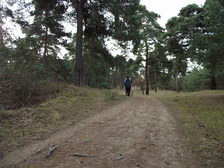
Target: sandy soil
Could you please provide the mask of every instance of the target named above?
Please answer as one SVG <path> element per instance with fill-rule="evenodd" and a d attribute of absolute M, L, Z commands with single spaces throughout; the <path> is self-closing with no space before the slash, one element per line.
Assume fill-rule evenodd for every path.
<path fill-rule="evenodd" d="M 194 168 L 199 167 L 190 154 L 186 149 L 182 139 L 177 132 L 177 124 L 167 108 L 159 101 L 148 97 L 139 96 L 137 97 L 131 97 L 127 100 L 111 108 L 66 129 L 58 132 L 51 136 L 47 139 L 34 143 L 12 152 L 0 161 L 0 167 L 31 168 L 112 168 L 133 168 L 137 167 L 148 168 Z M 59 144 L 50 154 L 49 149 Z"/>

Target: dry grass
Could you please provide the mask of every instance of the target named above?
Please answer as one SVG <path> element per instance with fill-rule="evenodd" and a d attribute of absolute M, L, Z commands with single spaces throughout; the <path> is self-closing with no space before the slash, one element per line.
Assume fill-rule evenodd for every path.
<path fill-rule="evenodd" d="M 195 92 L 179 93 L 168 91 L 161 91 L 157 93 L 151 93 L 151 95 L 155 97 L 160 99 L 165 102 L 173 109 L 175 117 L 176 117 L 180 125 L 181 125 L 180 130 L 186 138 L 186 143 L 192 151 L 200 160 L 202 167 L 215 168 L 223 168 L 224 164 L 223 159 L 224 161 L 224 90 L 218 90 L 216 91 L 201 91 Z"/>
<path fill-rule="evenodd" d="M 119 95 L 117 92 L 108 90 L 103 90 L 87 88 L 77 87 L 70 85 L 64 91 L 60 92 L 56 99 L 50 99 L 36 107 L 28 107 L 16 110 L 0 110 L 0 156 L 2 156 L 8 152 L 20 146 L 22 146 L 33 141 L 41 139 L 48 136 L 59 129 L 62 129 L 93 115 L 124 99 L 124 96 Z"/>

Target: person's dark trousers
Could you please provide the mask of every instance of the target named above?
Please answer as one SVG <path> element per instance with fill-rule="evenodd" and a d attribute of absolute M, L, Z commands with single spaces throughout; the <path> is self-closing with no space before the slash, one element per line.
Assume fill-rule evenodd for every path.
<path fill-rule="evenodd" d="M 129 96 L 130 96 L 130 94 L 131 88 L 125 88 L 126 90 L 126 95 Z"/>

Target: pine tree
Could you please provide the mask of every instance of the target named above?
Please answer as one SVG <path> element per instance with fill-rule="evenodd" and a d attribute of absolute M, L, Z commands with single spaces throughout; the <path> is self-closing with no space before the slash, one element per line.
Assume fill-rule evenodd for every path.
<path fill-rule="evenodd" d="M 150 94 L 149 93 L 149 83 L 150 85 L 149 78 L 149 66 L 150 68 L 151 64 L 154 64 L 152 56 L 152 52 L 154 47 L 157 43 L 159 38 L 161 35 L 163 31 L 163 30 L 159 25 L 157 22 L 157 20 L 159 17 L 159 15 L 153 12 L 150 12 L 145 9 L 145 7 L 142 7 L 138 14 L 138 20 L 140 20 L 140 26 L 138 30 L 139 30 L 138 37 L 141 39 L 139 44 L 137 48 L 138 48 L 137 52 L 139 56 L 145 57 L 144 62 L 145 60 L 145 75 L 146 95 Z"/>

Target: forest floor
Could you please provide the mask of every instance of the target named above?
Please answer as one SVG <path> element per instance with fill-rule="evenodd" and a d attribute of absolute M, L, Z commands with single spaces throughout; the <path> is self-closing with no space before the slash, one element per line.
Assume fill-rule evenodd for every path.
<path fill-rule="evenodd" d="M 198 168 L 199 165 L 191 152 L 184 143 L 184 138 L 179 132 L 179 126 L 172 112 L 160 101 L 154 98 L 142 96 L 134 96 L 108 109 L 94 115 L 69 127 L 55 133 L 46 139 L 35 142 L 10 152 L 0 162 L 0 167 L 29 168 L 69 168 L 73 167 L 78 168 L 133 168 L 137 167 L 148 168 Z"/>

